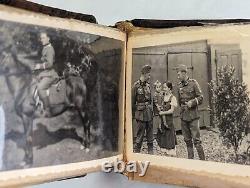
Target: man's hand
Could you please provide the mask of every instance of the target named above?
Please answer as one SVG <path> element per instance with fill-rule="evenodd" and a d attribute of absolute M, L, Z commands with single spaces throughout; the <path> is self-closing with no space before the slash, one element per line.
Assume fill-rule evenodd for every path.
<path fill-rule="evenodd" d="M 188 107 L 189 108 L 193 107 L 192 106 L 192 101 L 189 101 L 185 103 Z"/>

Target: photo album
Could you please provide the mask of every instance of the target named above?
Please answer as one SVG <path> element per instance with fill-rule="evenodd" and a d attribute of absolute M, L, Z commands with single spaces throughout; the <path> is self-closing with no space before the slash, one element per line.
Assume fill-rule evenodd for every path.
<path fill-rule="evenodd" d="M 18 187 L 83 176 L 93 172 L 116 172 L 127 176 L 129 180 L 196 187 L 250 187 L 250 19 L 199 20 L 156 20 L 136 19 L 129 21 L 119 21 L 113 26 L 105 26 L 98 24 L 94 16 L 71 12 L 21 0 L 1 1 L 0 10 L 0 187 Z"/>

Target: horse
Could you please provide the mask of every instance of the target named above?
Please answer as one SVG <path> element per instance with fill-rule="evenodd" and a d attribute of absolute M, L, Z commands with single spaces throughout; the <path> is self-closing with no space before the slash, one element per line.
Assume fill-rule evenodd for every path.
<path fill-rule="evenodd" d="M 35 104 L 35 99 L 33 96 L 35 86 L 34 81 L 36 76 L 29 66 L 22 62 L 20 60 L 16 54 L 12 52 L 3 52 L 0 61 L 0 75 L 4 76 L 8 88 L 10 92 L 13 97 L 14 103 L 14 108 L 17 114 L 21 119 L 23 124 L 25 137 L 24 159 L 21 165 L 22 167 L 26 167 L 32 166 L 33 162 L 33 147 L 32 143 L 33 123 L 33 119 L 43 117 L 43 116 Z M 59 92 L 66 92 L 65 96 L 66 96 L 65 100 L 62 104 L 51 107 L 50 112 L 50 117 L 54 117 L 59 115 L 72 108 L 77 111 L 82 122 L 83 126 L 83 136 L 82 143 L 87 152 L 89 151 L 90 139 L 90 124 L 89 119 L 87 113 L 87 108 L 86 104 L 87 98 L 87 89 L 85 81 L 82 77 L 78 76 L 69 76 L 60 80 L 60 82 L 65 82 L 66 90 L 61 89 Z"/>

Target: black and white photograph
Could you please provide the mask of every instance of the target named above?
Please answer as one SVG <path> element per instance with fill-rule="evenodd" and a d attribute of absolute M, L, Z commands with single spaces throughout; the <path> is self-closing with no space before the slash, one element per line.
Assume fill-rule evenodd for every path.
<path fill-rule="evenodd" d="M 120 111 L 119 102 L 122 72 L 123 52 L 124 42 L 119 40 L 92 34 L 68 30 L 10 21 L 0 20 L 0 120 L 0 170 L 3 171 L 80 162 L 114 156 L 119 153 L 119 138 Z"/>
<path fill-rule="evenodd" d="M 226 163 L 233 163 L 246 165 L 250 165 L 250 147 L 249 126 L 250 122 L 249 115 L 250 100 L 249 87 L 249 80 L 247 73 L 249 66 L 247 65 L 250 61 L 250 42 L 236 37 L 231 39 L 227 38 L 221 40 L 213 36 L 201 31 L 200 38 L 205 40 L 190 40 L 187 33 L 183 41 L 164 45 L 150 45 L 142 44 L 146 47 L 132 48 L 132 55 L 131 105 L 132 113 L 133 153 L 149 154 L 161 156 L 211 161 Z M 153 39 L 148 38 L 148 43 L 152 43 Z M 187 42 L 184 41 L 186 36 Z"/>

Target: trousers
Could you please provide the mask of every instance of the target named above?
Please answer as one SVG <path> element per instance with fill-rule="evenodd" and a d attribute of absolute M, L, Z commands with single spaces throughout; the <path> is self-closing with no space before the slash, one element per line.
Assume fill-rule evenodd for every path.
<path fill-rule="evenodd" d="M 188 157 L 189 159 L 193 159 L 194 158 L 194 154 L 193 145 L 195 146 L 200 160 L 205 160 L 205 156 L 204 151 L 202 146 L 202 142 L 200 136 L 199 119 L 194 119 L 196 120 L 188 121 L 181 120 L 181 127 L 183 136 L 187 147 Z"/>
<path fill-rule="evenodd" d="M 148 148 L 148 152 L 149 154 L 153 154 L 153 139 L 154 141 L 153 132 L 153 125 L 152 121 L 141 121 L 137 120 L 137 130 L 135 143 L 134 150 L 137 153 L 139 153 L 141 149 L 144 136 L 144 135 L 146 131 L 146 136 Z"/>

